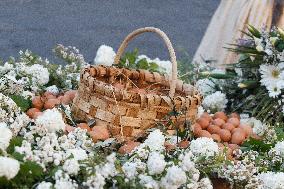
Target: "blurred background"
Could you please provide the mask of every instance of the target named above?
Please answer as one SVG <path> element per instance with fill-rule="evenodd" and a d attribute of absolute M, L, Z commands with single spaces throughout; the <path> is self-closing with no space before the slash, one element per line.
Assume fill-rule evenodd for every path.
<path fill-rule="evenodd" d="M 209 23 L 220 2 L 220 0 L 148 0 L 141 0 L 137 1 L 129 0 L 53 0 L 0 0 L 0 58 L 6 60 L 10 56 L 17 56 L 17 53 L 21 50 L 29 49 L 35 53 L 54 61 L 52 49 L 58 42 L 66 46 L 70 45 L 78 48 L 84 56 L 87 61 L 93 61 L 98 47 L 103 44 L 111 46 L 116 50 L 123 39 L 128 33 L 137 28 L 147 26 L 154 26 L 163 30 L 171 39 L 175 48 L 179 50 L 183 49 L 188 52 L 192 58 L 199 45 Z M 138 38 L 130 45 L 129 50 L 138 47 L 141 54 L 145 54 L 153 58 L 158 57 L 162 59 L 168 59 L 167 51 L 163 43 L 156 35 L 146 34 Z"/>

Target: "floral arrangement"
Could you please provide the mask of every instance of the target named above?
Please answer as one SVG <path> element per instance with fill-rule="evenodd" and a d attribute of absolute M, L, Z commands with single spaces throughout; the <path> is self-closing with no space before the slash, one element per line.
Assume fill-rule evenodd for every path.
<path fill-rule="evenodd" d="M 12 58 L 0 66 L 0 188 L 35 188 L 39 189 L 88 188 L 98 189 L 103 188 L 172 188 L 211 189 L 219 185 L 219 181 L 225 184 L 223 188 L 270 189 L 284 188 L 284 134 L 280 115 L 283 111 L 277 111 L 274 118 L 261 116 L 259 109 L 263 104 L 257 103 L 252 107 L 241 105 L 248 99 L 255 102 L 259 100 L 255 89 L 263 92 L 261 98 L 269 98 L 269 104 L 274 103 L 273 108 L 282 108 L 281 99 L 281 92 L 277 94 L 269 89 L 273 82 L 282 91 L 279 83 L 282 71 L 280 57 L 283 31 L 274 28 L 273 33 L 258 32 L 255 28 L 249 27 L 250 40 L 237 45 L 235 50 L 242 53 L 240 62 L 224 70 L 210 68 L 210 62 L 192 64 L 189 71 L 183 68 L 188 59 L 182 59 L 178 77 L 195 84 L 204 98 L 202 105 L 198 110 L 198 118 L 195 124 L 185 123 L 180 127 L 180 123 L 172 121 L 171 117 L 182 112 L 173 111 L 169 113 L 168 122 L 149 130 L 147 136 L 138 140 L 121 143 L 110 135 L 107 129 L 96 125 L 95 121 L 91 120 L 84 122 L 73 119 L 70 110 L 78 85 L 80 69 L 88 65 L 77 48 L 58 45 L 53 50 L 58 58 L 64 61 L 64 65 L 52 63 L 36 55 L 29 51 L 21 52 L 18 59 Z M 150 58 L 145 55 L 139 55 L 136 50 L 125 54 L 118 66 L 138 69 L 142 69 L 171 74 L 171 62 Z M 93 64 L 113 65 L 115 53 L 111 47 L 102 45 L 98 50 Z M 259 63 L 258 67 L 241 67 L 242 73 L 249 72 L 241 77 L 236 75 L 240 72 L 238 65 L 245 65 L 248 56 L 252 65 Z M 169 124 L 179 127 L 176 133 L 172 134 L 168 133 L 164 127 Z M 279 67 L 279 78 L 275 79 L 269 73 L 277 73 L 271 70 Z M 269 112 L 276 109 L 267 109 L 264 105 L 264 111 Z M 243 135 L 240 141 L 236 136 Z M 235 109 L 242 114 L 233 113 Z M 222 133 L 215 131 L 222 129 Z M 248 49 L 252 50 L 246 55 Z M 234 86 L 233 90 L 227 90 Z M 226 137 L 229 132 L 230 138 Z M 265 42 L 269 39 L 271 43 Z"/>

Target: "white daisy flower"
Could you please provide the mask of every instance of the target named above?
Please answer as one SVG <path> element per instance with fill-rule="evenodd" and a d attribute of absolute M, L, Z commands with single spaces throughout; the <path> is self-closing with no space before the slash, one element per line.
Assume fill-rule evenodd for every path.
<path fill-rule="evenodd" d="M 282 82 L 281 74 L 282 70 L 281 69 L 282 65 L 276 66 L 277 65 L 272 65 L 264 64 L 260 66 L 259 71 L 261 73 L 261 77 L 262 79 L 260 81 L 262 85 L 267 87 L 272 85 L 276 86 L 278 83 Z"/>

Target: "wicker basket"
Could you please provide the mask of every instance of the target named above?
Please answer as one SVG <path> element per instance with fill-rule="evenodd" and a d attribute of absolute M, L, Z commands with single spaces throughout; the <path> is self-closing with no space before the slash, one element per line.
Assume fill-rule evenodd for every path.
<path fill-rule="evenodd" d="M 170 79 L 168 75 L 162 75 L 156 72 L 152 73 L 146 70 L 132 70 L 124 68 L 100 66 L 91 66 L 81 71 L 79 88 L 73 104 L 72 109 L 75 119 L 86 120 L 94 118 L 97 122 L 97 125 L 107 126 L 112 136 L 128 139 L 132 139 L 141 136 L 145 130 L 153 127 L 167 115 L 174 105 L 177 110 L 183 109 L 186 113 L 181 118 L 194 120 L 197 112 L 197 108 L 201 101 L 201 98 L 191 85 L 185 84 L 180 80 L 177 79 L 177 65 L 175 53 L 171 43 L 169 39 L 164 32 L 156 28 L 150 27 L 146 27 L 134 31 L 127 36 L 121 45 L 115 57 L 114 64 L 118 64 L 123 53 L 129 42 L 138 35 L 145 32 L 152 32 L 156 33 L 164 40 L 169 52 L 172 64 L 172 74 Z M 148 92 L 153 88 L 157 91 Z"/>

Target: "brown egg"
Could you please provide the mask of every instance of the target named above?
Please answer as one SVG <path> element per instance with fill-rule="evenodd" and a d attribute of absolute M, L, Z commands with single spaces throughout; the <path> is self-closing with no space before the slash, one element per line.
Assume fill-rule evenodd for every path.
<path fill-rule="evenodd" d="M 76 125 L 78 126 L 77 127 L 81 128 L 82 129 L 86 129 L 89 133 L 91 130 L 91 129 L 88 125 L 87 123 L 80 123 Z"/>
<path fill-rule="evenodd" d="M 196 122 L 193 126 L 192 124 L 192 129 L 195 136 L 199 136 L 200 131 L 202 130 L 201 126 L 197 123 Z"/>
<path fill-rule="evenodd" d="M 205 130 L 201 130 L 198 136 L 199 137 L 203 137 L 212 138 L 211 134 L 207 131 Z"/>
<path fill-rule="evenodd" d="M 223 119 L 219 118 L 215 119 L 212 121 L 212 125 L 213 124 L 220 127 L 224 124 L 225 124 L 225 121 Z"/>
<path fill-rule="evenodd" d="M 221 142 L 221 137 L 217 134 L 212 134 L 212 139 L 217 142 Z"/>
<path fill-rule="evenodd" d="M 245 132 L 246 133 L 246 137 L 250 136 L 253 132 L 252 128 L 248 125 L 242 124 L 240 124 L 239 128 L 243 129 Z"/>
<path fill-rule="evenodd" d="M 228 118 L 224 112 L 216 112 L 214 115 L 214 119 L 215 119 L 219 118 L 225 120 L 223 121 L 227 121 Z"/>
<path fill-rule="evenodd" d="M 40 112 L 40 110 L 36 108 L 30 108 L 26 113 L 32 120 L 34 118 L 34 114 L 37 112 Z"/>
<path fill-rule="evenodd" d="M 245 131 L 241 128 L 237 127 L 238 128 L 234 128 L 231 132 L 232 133 L 239 131 L 239 132 L 243 132 Z"/>
<path fill-rule="evenodd" d="M 71 91 L 66 91 L 65 95 L 69 96 L 70 99 L 72 102 L 75 97 L 77 93 L 77 90 L 69 90 Z"/>
<path fill-rule="evenodd" d="M 181 141 L 178 143 L 178 145 L 179 147 L 183 149 L 188 148 L 188 147 L 190 143 L 189 141 L 185 140 Z"/>
<path fill-rule="evenodd" d="M 246 136 L 245 132 L 241 131 L 237 131 L 239 132 L 234 132 L 232 135 L 231 143 L 240 145 L 240 143 L 241 145 L 246 138 Z"/>
<path fill-rule="evenodd" d="M 35 96 L 32 100 L 32 107 L 36 108 L 40 110 L 43 108 L 44 102 L 42 101 L 40 96 Z"/>
<path fill-rule="evenodd" d="M 36 119 L 44 113 L 42 112 L 35 112 L 33 118 L 34 119 Z"/>
<path fill-rule="evenodd" d="M 56 105 L 60 104 L 60 101 L 57 99 L 49 99 L 45 102 L 44 107 L 46 109 L 53 109 Z"/>
<path fill-rule="evenodd" d="M 59 99 L 61 103 L 63 96 L 64 95 L 61 95 L 57 97 L 58 101 Z"/>
<path fill-rule="evenodd" d="M 197 123 L 202 127 L 200 128 L 205 129 L 209 126 L 209 122 L 210 122 L 208 119 L 204 118 L 199 118 L 197 121 Z"/>
<path fill-rule="evenodd" d="M 240 123 L 240 120 L 237 118 L 229 118 L 227 122 L 232 124 L 236 127 L 238 127 Z"/>
<path fill-rule="evenodd" d="M 206 112 L 205 112 L 199 117 L 204 118 L 205 118 L 210 121 L 212 120 L 212 117 Z"/>
<path fill-rule="evenodd" d="M 231 140 L 231 135 L 230 131 L 229 131 L 225 129 L 221 129 L 219 132 L 219 134 L 221 138 L 222 141 L 227 142 Z"/>
<path fill-rule="evenodd" d="M 65 94 L 61 99 L 61 103 L 66 105 L 70 104 L 71 100 L 70 96 Z"/>
<path fill-rule="evenodd" d="M 221 131 L 220 127 L 219 127 L 215 125 L 209 125 L 207 129 L 208 132 L 212 134 L 216 134 L 219 133 L 220 129 Z"/>
<path fill-rule="evenodd" d="M 233 124 L 229 123 L 224 123 L 226 124 L 222 125 L 222 128 L 230 131 L 231 132 L 234 128 L 235 130 L 235 126 Z"/>
<path fill-rule="evenodd" d="M 238 114 L 234 112 L 235 113 L 231 113 L 229 117 L 232 118 L 238 118 L 240 121 L 240 117 L 239 114 Z"/>

